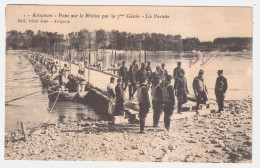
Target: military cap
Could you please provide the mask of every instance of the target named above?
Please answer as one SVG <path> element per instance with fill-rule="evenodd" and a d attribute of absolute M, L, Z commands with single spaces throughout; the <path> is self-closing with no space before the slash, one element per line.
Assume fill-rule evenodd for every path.
<path fill-rule="evenodd" d="M 217 74 L 218 73 L 219 74 L 223 74 L 223 70 L 218 70 Z"/>
<path fill-rule="evenodd" d="M 204 73 L 203 69 L 202 71 L 201 69 L 199 72 L 199 75 L 203 75 Z"/>

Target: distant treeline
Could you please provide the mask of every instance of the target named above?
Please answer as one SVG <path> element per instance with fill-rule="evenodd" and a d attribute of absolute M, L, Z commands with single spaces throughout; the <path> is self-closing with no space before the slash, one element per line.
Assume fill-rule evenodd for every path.
<path fill-rule="evenodd" d="M 118 30 L 106 31 L 101 29 L 93 32 L 84 29 L 78 32 L 72 32 L 66 35 L 55 32 L 37 31 L 39 32 L 35 33 L 31 30 L 27 30 L 24 32 L 19 32 L 14 30 L 7 32 L 6 43 L 7 49 L 30 49 L 39 51 L 47 53 L 53 53 L 59 51 L 63 51 L 69 49 L 74 49 L 79 51 L 83 51 L 87 49 L 95 50 L 104 49 L 122 50 L 131 51 L 145 50 L 150 51 L 174 51 L 178 52 L 187 51 L 207 51 L 212 50 L 231 51 L 235 51 L 252 50 L 252 38 L 248 37 L 237 37 L 217 38 L 212 41 L 202 42 L 196 37 L 188 38 L 184 38 L 180 35 L 176 35 L 151 33 L 145 33 L 139 34 L 123 32 L 119 32 Z"/>

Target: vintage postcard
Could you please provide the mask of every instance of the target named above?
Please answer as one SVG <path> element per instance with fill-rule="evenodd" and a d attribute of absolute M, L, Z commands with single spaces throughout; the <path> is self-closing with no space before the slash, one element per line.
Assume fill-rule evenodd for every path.
<path fill-rule="evenodd" d="M 252 163 L 252 104 L 253 82 L 253 7 L 188 7 L 166 6 L 69 6 L 47 5 L 7 5 L 5 13 L 6 26 L 5 130 L 4 153 L 5 160 L 50 160 L 75 161 L 179 162 L 208 163 Z"/>

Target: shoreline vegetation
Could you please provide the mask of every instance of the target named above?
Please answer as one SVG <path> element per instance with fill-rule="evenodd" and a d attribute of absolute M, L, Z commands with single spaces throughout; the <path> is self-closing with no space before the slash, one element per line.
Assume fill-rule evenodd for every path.
<path fill-rule="evenodd" d="M 39 31 L 35 32 L 31 30 L 27 30 L 24 32 L 13 30 L 6 33 L 6 50 L 33 50 L 53 55 L 64 55 L 68 51 L 86 52 L 88 50 L 96 51 L 110 49 L 110 50 L 137 51 L 162 51 L 185 52 L 200 51 L 204 52 L 215 51 L 228 51 L 232 52 L 243 51 L 252 51 L 252 37 L 223 37 L 216 38 L 212 41 L 201 41 L 195 37 L 190 37 L 184 38 L 180 35 L 176 35 L 156 33 L 138 33 L 140 34 L 125 32 L 121 32 L 117 30 L 108 31 L 101 29 L 91 32 L 86 29 L 83 29 L 78 32 L 73 32 L 66 34 L 60 34 L 56 32 Z"/>
<path fill-rule="evenodd" d="M 214 113 L 179 119 L 172 119 L 171 135 L 166 133 L 162 122 L 160 122 L 158 128 L 154 128 L 150 125 L 146 125 L 146 134 L 139 134 L 139 124 L 114 124 L 109 121 L 101 121 L 83 120 L 73 121 L 66 123 L 54 123 L 44 124 L 36 130 L 36 128 L 26 129 L 27 134 L 33 134 L 24 141 L 22 130 L 10 131 L 5 131 L 5 160 L 72 160 L 76 161 L 80 160 L 89 161 L 143 161 L 172 162 L 201 162 L 226 163 L 230 162 L 239 163 L 252 163 L 252 98 L 247 98 L 242 100 L 229 100 L 225 101 L 225 111 L 221 113 Z"/>

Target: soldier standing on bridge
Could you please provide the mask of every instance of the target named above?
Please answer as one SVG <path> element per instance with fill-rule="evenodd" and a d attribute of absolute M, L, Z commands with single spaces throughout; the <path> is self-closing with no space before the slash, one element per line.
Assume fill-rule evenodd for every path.
<path fill-rule="evenodd" d="M 137 96 L 139 104 L 140 112 L 139 110 L 140 124 L 140 133 L 144 133 L 145 120 L 150 108 L 150 103 L 149 96 L 148 92 L 149 88 L 147 84 L 147 77 L 140 79 L 140 85 L 137 90 Z"/>
<path fill-rule="evenodd" d="M 196 114 L 198 114 L 198 111 L 200 104 L 206 104 L 207 99 L 208 100 L 207 96 L 208 90 L 207 92 L 207 88 L 204 82 L 204 77 L 203 79 L 204 71 L 202 70 L 200 70 L 198 76 L 194 78 L 193 83 L 194 95 L 195 93 L 197 103 L 196 108 Z"/>
<path fill-rule="evenodd" d="M 78 73 L 80 75 L 84 75 L 85 66 L 84 65 L 84 61 L 83 56 L 78 64 L 79 68 Z"/>
<path fill-rule="evenodd" d="M 169 131 L 170 129 L 170 125 L 171 117 L 173 113 L 175 102 L 174 87 L 172 83 L 172 77 L 171 75 L 167 75 L 166 81 L 165 85 L 162 90 L 163 97 L 163 101 L 164 107 L 163 105 L 164 117 L 164 122 L 166 130 Z"/>
<path fill-rule="evenodd" d="M 124 62 L 123 60 L 122 65 L 119 70 L 119 77 L 123 78 L 122 79 L 122 87 L 124 91 L 126 90 L 128 83 L 128 74 L 127 67 L 125 67 L 125 60 Z"/>
<path fill-rule="evenodd" d="M 227 81 L 227 80 L 223 75 L 223 70 L 218 70 L 218 75 L 215 86 L 215 93 L 218 105 L 218 112 L 220 112 L 224 110 L 224 100 L 226 91 L 228 86 Z"/>
<path fill-rule="evenodd" d="M 117 79 L 117 84 L 115 88 L 116 96 L 115 111 L 115 115 L 122 115 L 124 111 L 124 105 L 125 97 L 124 92 L 122 86 L 122 79 L 120 78 Z"/>

